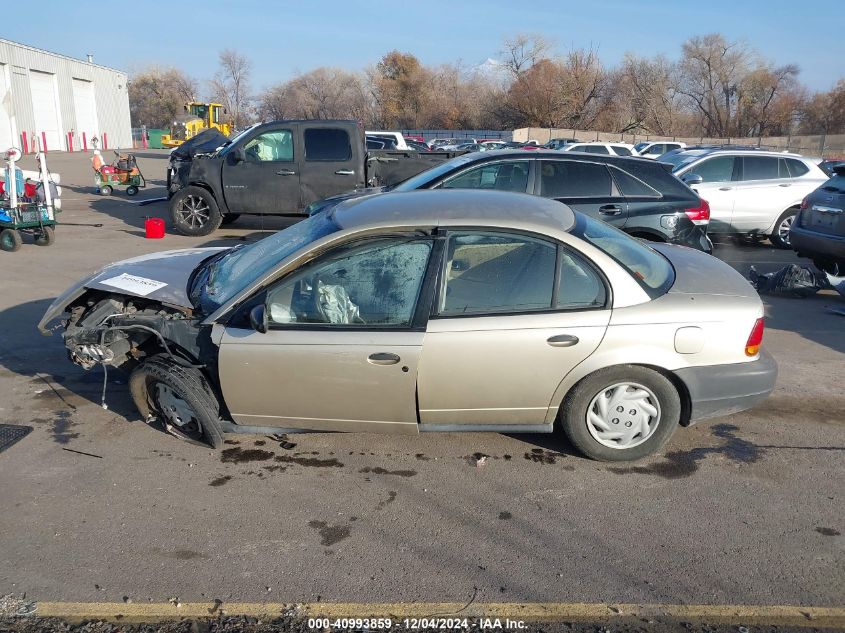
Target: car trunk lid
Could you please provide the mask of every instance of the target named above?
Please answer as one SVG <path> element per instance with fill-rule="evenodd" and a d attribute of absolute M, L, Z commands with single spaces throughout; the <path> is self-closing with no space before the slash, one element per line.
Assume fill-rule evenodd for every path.
<path fill-rule="evenodd" d="M 673 266 L 675 273 L 675 280 L 668 293 L 678 294 L 701 294 L 746 297 L 758 297 L 757 292 L 748 280 L 727 264 L 712 256 L 697 250 L 671 244 L 650 244 L 650 246 L 666 257 Z"/>

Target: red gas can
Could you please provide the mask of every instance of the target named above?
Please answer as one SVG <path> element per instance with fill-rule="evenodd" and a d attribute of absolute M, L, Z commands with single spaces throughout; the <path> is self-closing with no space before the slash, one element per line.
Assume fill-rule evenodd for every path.
<path fill-rule="evenodd" d="M 160 218 L 147 218 L 145 221 L 145 237 L 148 239 L 162 239 L 165 235 L 165 221 Z"/>

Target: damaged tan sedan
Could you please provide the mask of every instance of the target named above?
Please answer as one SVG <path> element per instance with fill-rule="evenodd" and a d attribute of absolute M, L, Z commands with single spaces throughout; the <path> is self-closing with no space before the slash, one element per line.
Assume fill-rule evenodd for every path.
<path fill-rule="evenodd" d="M 752 286 L 729 266 L 706 254 L 678 246 L 646 244 L 554 201 L 521 194 L 456 190 L 381 194 L 348 201 L 254 244 L 228 249 L 194 249 L 161 253 L 113 264 L 69 289 L 51 305 L 38 327 L 46 333 L 54 320 L 65 317 L 64 337 L 71 360 L 87 369 L 102 364 L 129 370 L 132 397 L 145 419 L 161 421 L 173 434 L 218 447 L 225 432 L 355 431 L 417 434 L 430 431 L 549 432 L 560 428 L 578 449 L 595 460 L 635 460 L 660 449 L 678 426 L 750 408 L 772 391 L 778 369 L 762 349 L 763 306 Z"/>

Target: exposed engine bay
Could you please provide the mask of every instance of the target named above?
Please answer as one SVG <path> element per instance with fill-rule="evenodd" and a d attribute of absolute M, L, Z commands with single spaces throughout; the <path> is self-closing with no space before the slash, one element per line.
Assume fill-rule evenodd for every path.
<path fill-rule="evenodd" d="M 202 339 L 208 340 L 208 334 L 201 335 L 206 328 L 200 328 L 198 319 L 187 309 L 168 306 L 156 301 L 95 291 L 89 291 L 69 308 L 70 315 L 63 336 L 70 360 L 87 370 L 101 364 L 129 371 L 146 357 L 164 352 L 178 362 L 192 365 L 201 357 Z"/>

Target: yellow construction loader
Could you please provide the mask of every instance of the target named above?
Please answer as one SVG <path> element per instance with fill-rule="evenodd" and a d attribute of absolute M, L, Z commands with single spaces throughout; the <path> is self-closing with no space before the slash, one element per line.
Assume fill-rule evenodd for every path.
<path fill-rule="evenodd" d="M 222 122 L 222 117 L 226 112 L 222 104 L 214 103 L 204 103 L 192 102 L 185 104 L 185 114 L 177 116 L 171 128 L 171 134 L 162 134 L 162 144 L 166 147 L 175 147 L 183 143 L 206 129 L 217 128 L 223 135 L 231 136 L 231 124 Z"/>

